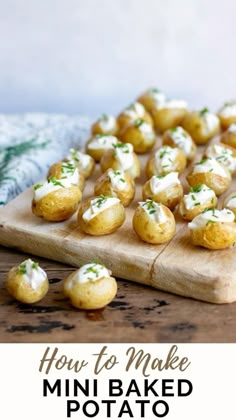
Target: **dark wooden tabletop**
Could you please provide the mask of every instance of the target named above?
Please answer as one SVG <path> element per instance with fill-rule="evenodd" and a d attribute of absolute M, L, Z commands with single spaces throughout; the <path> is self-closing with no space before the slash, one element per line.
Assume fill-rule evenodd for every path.
<path fill-rule="evenodd" d="M 107 342 L 111 343 L 120 342 L 218 342 L 236 342 L 236 303 L 221 305 L 210 304 L 165 293 L 146 286 L 118 279 L 118 293 L 115 299 L 105 309 L 97 311 L 82 311 L 74 309 L 63 295 L 62 289 L 63 279 L 75 268 L 40 258 L 35 258 L 47 272 L 50 282 L 50 288 L 46 297 L 39 303 L 32 305 L 26 305 L 16 301 L 9 295 L 5 288 L 5 282 L 6 274 L 12 266 L 17 265 L 25 259 L 28 255 L 15 251 L 0 247 L 0 342 Z"/>

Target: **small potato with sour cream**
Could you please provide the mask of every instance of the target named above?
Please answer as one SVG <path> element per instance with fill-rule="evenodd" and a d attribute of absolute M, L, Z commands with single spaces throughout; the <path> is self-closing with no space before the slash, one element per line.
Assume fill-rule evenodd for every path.
<path fill-rule="evenodd" d="M 137 100 L 140 103 L 144 106 L 147 111 L 151 114 L 153 109 L 154 109 L 161 105 L 166 101 L 166 97 L 164 93 L 160 90 L 157 88 L 154 87 L 149 89 L 140 96 Z"/>
<path fill-rule="evenodd" d="M 119 127 L 115 117 L 111 115 L 105 113 L 91 126 L 91 131 L 93 135 L 99 134 L 110 135 L 116 136 L 117 135 L 119 131 Z"/>
<path fill-rule="evenodd" d="M 177 148 L 173 148 L 166 145 L 153 152 L 147 162 L 146 169 L 146 173 L 149 179 L 154 175 L 163 175 L 172 172 L 177 172 L 181 173 L 185 169 L 187 161 L 185 156 L 181 149 Z"/>
<path fill-rule="evenodd" d="M 95 162 L 93 158 L 88 154 L 87 154 L 75 149 L 70 149 L 68 156 L 63 160 L 74 164 L 78 169 L 80 173 L 85 177 L 83 178 L 87 178 L 92 175 L 93 172 L 95 167 Z"/>
<path fill-rule="evenodd" d="M 124 127 L 121 131 L 119 135 L 120 140 L 125 143 L 132 143 L 135 153 L 145 153 L 149 151 L 154 145 L 156 140 L 156 136 L 152 126 L 140 118 L 140 119 L 135 120 Z"/>
<path fill-rule="evenodd" d="M 233 245 L 236 241 L 236 229 L 235 216 L 233 212 L 227 209 L 220 210 L 212 209 L 206 209 L 204 212 L 194 218 L 188 225 L 190 233 L 191 240 L 194 245 L 202 246 L 202 247 L 215 250 L 220 249 L 224 249 L 229 247 Z"/>
<path fill-rule="evenodd" d="M 230 173 L 226 167 L 219 163 L 216 159 L 212 158 L 205 158 L 200 161 L 194 164 L 192 172 L 187 176 L 187 180 L 190 186 L 194 187 L 200 184 L 204 184 L 215 191 L 216 195 L 218 196 L 224 193 L 229 187 L 232 179 Z"/>
<path fill-rule="evenodd" d="M 78 186 L 82 192 L 84 190 L 85 180 L 85 179 L 83 174 L 79 172 L 78 168 L 75 166 L 73 162 L 60 162 L 53 164 L 49 169 L 47 177 L 48 178 L 55 178 L 63 181 L 64 185 L 68 185 L 69 186 L 71 185 Z"/>
<path fill-rule="evenodd" d="M 158 203 L 161 203 L 166 206 L 170 209 L 173 210 L 180 201 L 183 196 L 183 188 L 181 183 L 178 177 L 178 172 L 173 172 L 163 175 L 158 175 L 160 176 L 155 175 L 144 184 L 142 191 L 144 200 L 150 199 Z"/>
<path fill-rule="evenodd" d="M 140 239 L 147 243 L 154 244 L 160 244 L 164 243 L 168 241 L 174 236 L 176 228 L 175 219 L 170 209 L 162 204 L 158 203 L 151 200 L 147 200 L 144 202 L 140 202 L 137 207 L 134 214 L 133 219 L 133 226 L 134 230 Z"/>
<path fill-rule="evenodd" d="M 108 169 L 102 176 L 98 178 L 95 184 L 94 191 L 95 195 L 97 196 L 101 195 L 117 197 L 121 202 L 124 207 L 128 206 L 134 198 L 135 190 L 135 184 L 132 178 L 128 174 L 123 171 L 118 170 Z"/>
<path fill-rule="evenodd" d="M 115 170 L 119 170 L 123 171 L 129 175 L 130 177 L 134 179 L 140 176 L 141 170 L 140 162 L 136 154 L 134 153 L 132 144 L 120 142 L 114 145 L 113 149 L 107 150 L 103 155 L 100 163 L 102 172 L 104 172 L 110 168 Z"/>
<path fill-rule="evenodd" d="M 234 192 L 233 192 L 225 198 L 224 203 L 224 207 L 230 210 L 236 215 L 236 191 Z"/>
<path fill-rule="evenodd" d="M 44 270 L 40 267 L 38 263 L 31 260 L 32 259 L 27 259 L 19 265 L 12 268 L 7 275 L 6 283 L 6 287 L 10 295 L 22 303 L 31 304 L 35 303 L 39 301 L 45 296 L 48 291 L 49 285 L 47 275 Z"/>
<path fill-rule="evenodd" d="M 236 172 L 236 150 L 229 146 L 222 143 L 216 143 L 218 144 L 213 144 L 208 146 L 205 151 L 204 154 L 205 157 L 210 157 L 215 159 L 221 164 L 227 168 L 232 175 Z"/>
<path fill-rule="evenodd" d="M 64 281 L 64 293 L 70 300 L 73 306 L 79 309 L 94 310 L 102 308 L 109 304 L 114 298 L 117 292 L 117 281 L 111 276 L 111 272 L 103 265 L 96 263 L 89 263 L 84 265 L 78 270 L 70 274 Z"/>
<path fill-rule="evenodd" d="M 221 136 L 221 143 L 225 144 L 226 145 L 230 146 L 235 149 L 236 149 L 236 123 L 234 123 L 229 126 L 229 127 Z"/>
<path fill-rule="evenodd" d="M 117 122 L 120 130 L 121 130 L 127 125 L 133 121 L 134 121 L 140 118 L 152 126 L 153 126 L 153 120 L 150 114 L 147 112 L 142 104 L 138 102 L 136 102 L 131 104 L 122 111 L 117 118 Z"/>
<path fill-rule="evenodd" d="M 205 144 L 212 138 L 219 133 L 220 129 L 220 122 L 218 117 L 214 114 L 209 112 L 208 108 L 203 108 L 202 110 L 189 112 L 185 117 L 181 124 L 186 131 L 191 135 L 196 144 L 200 145 L 201 144 Z"/>
<path fill-rule="evenodd" d="M 207 208 L 215 208 L 217 205 L 217 198 L 214 190 L 210 188 L 203 184 L 201 184 L 194 187 L 190 188 L 190 192 L 184 196 L 180 202 L 178 210 L 183 219 L 191 221 L 198 215 L 203 212 Z"/>
<path fill-rule="evenodd" d="M 93 236 L 98 236 L 107 235 L 112 233 L 116 231 L 124 222 L 126 216 L 124 207 L 118 198 L 110 196 L 101 195 L 97 197 L 90 198 L 81 204 L 78 214 L 78 220 L 79 226 L 83 232 Z"/>
<path fill-rule="evenodd" d="M 161 103 L 152 109 L 152 116 L 154 121 L 154 125 L 156 130 L 162 133 L 167 130 L 176 126 L 180 125 L 187 113 L 187 102 L 180 100 L 168 100 L 163 103 Z"/>
<path fill-rule="evenodd" d="M 190 161 L 194 159 L 196 152 L 196 146 L 193 140 L 189 134 L 180 126 L 179 126 L 172 128 L 164 132 L 163 137 L 163 145 L 167 145 L 171 147 L 177 147 L 182 150 L 186 158 L 186 159 Z"/>
<path fill-rule="evenodd" d="M 108 150 L 113 149 L 113 146 L 118 143 L 118 141 L 117 137 L 110 135 L 100 134 L 96 134 L 98 135 L 93 136 L 87 141 L 86 146 L 86 151 L 96 162 L 100 161 L 104 153 Z"/>
<path fill-rule="evenodd" d="M 220 120 L 221 126 L 224 129 L 228 129 L 232 123 L 236 123 L 236 103 L 234 102 L 228 102 L 224 104 L 218 112 L 218 116 Z"/>

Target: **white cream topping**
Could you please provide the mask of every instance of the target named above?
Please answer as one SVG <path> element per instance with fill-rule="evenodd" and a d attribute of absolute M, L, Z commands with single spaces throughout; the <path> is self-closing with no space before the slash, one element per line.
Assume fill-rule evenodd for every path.
<path fill-rule="evenodd" d="M 146 95 L 150 97 L 154 100 L 157 107 L 160 105 L 161 105 L 166 101 L 166 97 L 164 93 L 158 89 L 156 88 L 151 88 L 145 92 Z"/>
<path fill-rule="evenodd" d="M 92 160 L 91 156 L 74 149 L 70 149 L 69 154 L 67 157 L 68 160 L 73 162 L 79 169 L 82 172 L 86 170 L 90 164 Z"/>
<path fill-rule="evenodd" d="M 141 119 L 137 119 L 139 120 L 134 121 L 133 125 L 148 139 L 153 139 L 155 136 L 154 130 L 153 130 L 152 126 L 145 121 Z"/>
<path fill-rule="evenodd" d="M 58 181 L 62 181 L 63 186 L 66 188 L 68 188 L 73 185 L 78 186 L 79 178 L 79 171 L 77 167 L 75 167 L 73 162 L 63 162 L 61 168 L 61 177 Z"/>
<path fill-rule="evenodd" d="M 25 281 L 29 284 L 32 289 L 37 290 L 45 280 L 47 276 L 44 270 L 39 267 L 38 263 L 36 263 L 30 259 L 28 259 L 18 266 L 18 272 L 22 274 Z"/>
<path fill-rule="evenodd" d="M 229 126 L 228 131 L 230 133 L 236 134 L 236 123 L 233 123 Z"/>
<path fill-rule="evenodd" d="M 111 183 L 112 187 L 117 190 L 126 190 L 128 185 L 125 179 L 125 175 L 124 171 L 109 169 L 107 173 Z"/>
<path fill-rule="evenodd" d="M 106 267 L 100 264 L 96 263 L 88 263 L 83 266 L 78 270 L 77 270 L 67 283 L 67 288 L 70 289 L 75 285 L 78 284 L 84 284 L 90 282 L 95 282 L 105 277 L 110 277 L 111 273 L 111 272 L 108 271 Z"/>
<path fill-rule="evenodd" d="M 192 140 L 188 133 L 181 127 L 179 126 L 175 128 L 169 130 L 169 134 L 174 143 L 183 151 L 186 156 L 189 156 L 192 150 Z"/>
<path fill-rule="evenodd" d="M 89 142 L 88 147 L 90 149 L 112 149 L 114 144 L 116 144 L 118 143 L 118 139 L 114 136 L 108 135 L 102 135 L 98 134 L 93 138 L 91 142 Z"/>
<path fill-rule="evenodd" d="M 206 133 L 214 131 L 219 125 L 220 124 L 219 119 L 216 115 L 209 112 L 208 111 L 206 112 L 201 113 L 201 111 L 200 110 L 200 115 L 201 119 L 204 123 L 205 127 L 202 129 L 207 132 Z"/>
<path fill-rule="evenodd" d="M 52 192 L 54 192 L 64 187 L 61 181 L 62 180 L 58 180 L 59 184 L 56 184 L 49 180 L 47 180 L 42 184 L 37 184 L 33 187 L 36 188 L 38 188 L 34 190 L 34 199 L 36 202 L 40 200 L 47 195 Z"/>
<path fill-rule="evenodd" d="M 148 216 L 150 220 L 151 220 L 159 224 L 165 223 L 167 219 L 167 217 L 165 213 L 162 205 L 151 200 L 147 200 L 144 202 L 139 202 L 139 206 L 144 209 Z"/>
<path fill-rule="evenodd" d="M 236 207 L 236 192 L 232 193 L 226 198 L 224 203 L 225 205 L 225 207 L 229 207 L 235 209 Z"/>
<path fill-rule="evenodd" d="M 132 166 L 134 161 L 133 150 L 133 145 L 129 143 L 118 143 L 116 147 L 114 148 L 115 150 L 115 155 L 122 169 L 125 171 L 129 170 Z"/>
<path fill-rule="evenodd" d="M 207 202 L 211 201 L 213 205 L 214 200 L 216 197 L 215 193 L 212 189 L 207 187 L 206 185 L 202 184 L 201 186 L 193 187 L 191 191 L 187 194 L 183 196 L 185 197 L 183 198 L 186 209 L 189 210 L 193 209 L 196 206 L 201 205 Z"/>
<path fill-rule="evenodd" d="M 171 172 L 167 174 L 162 176 L 158 176 L 154 175 L 150 180 L 150 188 L 153 194 L 157 194 L 163 191 L 176 185 L 180 184 L 180 181 L 178 177 L 178 172 Z"/>
<path fill-rule="evenodd" d="M 104 132 L 108 132 L 114 130 L 116 127 L 116 121 L 115 117 L 110 115 L 104 114 L 99 118 L 98 123 L 99 125 Z"/>
<path fill-rule="evenodd" d="M 82 216 L 83 220 L 88 221 L 95 217 L 96 216 L 103 211 L 121 202 L 120 201 L 119 199 L 115 197 L 105 196 L 99 196 L 99 197 L 92 199 L 89 207 Z"/>
<path fill-rule="evenodd" d="M 206 158 L 201 161 L 195 164 L 193 170 L 193 174 L 198 173 L 204 173 L 211 172 L 218 175 L 223 177 L 227 177 L 227 173 L 225 167 L 216 160 L 217 159 L 211 158 Z"/>
<path fill-rule="evenodd" d="M 227 103 L 219 110 L 219 114 L 225 118 L 236 117 L 236 104 L 232 103 Z"/>
<path fill-rule="evenodd" d="M 211 145 L 207 148 L 205 153 L 207 157 L 210 157 L 215 159 L 221 164 L 225 166 L 231 171 L 235 171 L 236 169 L 236 156 L 233 152 L 233 151 L 226 147 L 220 144 L 213 144 L 215 145 Z"/>
<path fill-rule="evenodd" d="M 145 113 L 145 109 L 143 105 L 141 103 L 137 102 L 135 102 L 127 107 L 122 113 L 128 116 L 132 119 L 142 118 L 143 117 Z"/>
<path fill-rule="evenodd" d="M 187 109 L 187 102 L 182 100 L 168 100 L 161 104 L 160 104 L 158 108 L 161 109 Z"/>
<path fill-rule="evenodd" d="M 217 223 L 221 222 L 226 223 L 230 223 L 234 222 L 235 218 L 235 216 L 233 212 L 227 209 L 220 210 L 214 209 L 210 209 L 206 211 L 195 217 L 192 221 L 192 222 L 188 223 L 188 227 L 192 230 L 193 230 L 206 226 L 211 223 Z"/>
<path fill-rule="evenodd" d="M 156 170 L 159 172 L 163 172 L 163 171 L 167 172 L 171 172 L 173 165 L 173 164 L 177 157 L 179 152 L 178 148 L 172 148 L 168 146 L 164 146 L 155 152 L 155 162 Z"/>

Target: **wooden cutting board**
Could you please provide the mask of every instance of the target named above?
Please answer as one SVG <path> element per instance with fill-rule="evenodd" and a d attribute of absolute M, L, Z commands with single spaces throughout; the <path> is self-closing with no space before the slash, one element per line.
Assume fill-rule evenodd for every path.
<path fill-rule="evenodd" d="M 144 176 L 137 183 L 137 189 L 135 199 L 130 207 L 126 209 L 127 216 L 124 225 L 115 233 L 107 236 L 99 237 L 91 237 L 82 233 L 76 223 L 76 215 L 66 222 L 58 223 L 48 223 L 34 216 L 31 211 L 32 188 L 28 189 L 7 205 L 0 210 L 0 244 L 9 247 L 15 248 L 31 254 L 41 256 L 77 267 L 85 263 L 95 259 L 99 260 L 112 270 L 113 276 L 149 285 L 162 290 L 197 299 L 215 303 L 227 303 L 236 301 L 236 261 L 234 248 L 217 251 L 212 251 L 191 245 L 187 225 L 176 214 L 177 227 L 175 236 L 170 242 L 160 245 L 150 245 L 139 240 L 132 228 L 132 216 L 138 202 L 141 198 L 141 186 L 146 181 Z M 100 175 L 100 169 L 96 168 L 94 175 L 86 184 L 84 198 L 93 195 L 94 180 Z M 236 190 L 236 184 L 234 180 L 230 191 Z M 144 162 L 146 157 L 141 157 Z M 145 299 L 144 295 L 140 298 Z"/>

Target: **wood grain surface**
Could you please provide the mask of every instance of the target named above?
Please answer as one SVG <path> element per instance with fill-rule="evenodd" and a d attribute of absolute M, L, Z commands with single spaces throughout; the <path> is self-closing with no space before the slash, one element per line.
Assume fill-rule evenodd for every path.
<path fill-rule="evenodd" d="M 38 257 L 41 266 L 47 271 L 50 281 L 49 293 L 39 304 L 25 305 L 15 301 L 7 292 L 4 285 L 6 273 L 13 265 L 17 265 L 29 255 L 0 247 L 0 342 L 112 342 L 147 342 L 236 342 L 236 303 L 228 305 L 216 305 L 178 296 L 160 291 L 147 286 L 118 279 L 118 294 L 114 301 L 102 311 L 81 311 L 74 309 L 63 295 L 62 290 L 63 279 L 74 269 L 65 265 Z"/>

